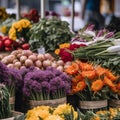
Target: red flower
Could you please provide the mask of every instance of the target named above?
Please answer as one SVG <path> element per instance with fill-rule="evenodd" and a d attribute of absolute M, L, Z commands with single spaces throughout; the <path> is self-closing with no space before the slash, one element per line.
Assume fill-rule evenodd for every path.
<path fill-rule="evenodd" d="M 60 49 L 60 55 L 61 59 L 65 62 L 74 60 L 73 59 L 73 58 L 72 54 L 67 51 L 65 50 L 67 49 Z"/>
<path fill-rule="evenodd" d="M 24 14 L 23 17 L 24 17 L 35 23 L 39 21 L 39 18 L 40 16 L 37 10 L 35 9 L 31 9 L 29 12 L 29 13 Z"/>
<path fill-rule="evenodd" d="M 67 49 L 63 48 L 64 49 L 60 49 L 60 53 L 59 54 L 61 58 L 64 62 L 71 61 L 73 60 L 73 57 L 71 53 L 67 51 Z M 71 44 L 69 48 L 68 49 L 68 50 L 72 51 L 80 47 L 85 47 L 87 45 L 83 44 L 79 44 L 81 45 L 75 44 Z"/>
<path fill-rule="evenodd" d="M 81 47 L 85 47 L 87 45 L 83 44 L 78 44 L 80 45 L 76 44 L 71 44 L 69 49 L 71 50 L 75 50 L 77 48 Z"/>
<path fill-rule="evenodd" d="M 35 9 L 31 9 L 29 13 L 31 16 L 33 13 L 34 16 L 38 16 L 38 11 Z"/>

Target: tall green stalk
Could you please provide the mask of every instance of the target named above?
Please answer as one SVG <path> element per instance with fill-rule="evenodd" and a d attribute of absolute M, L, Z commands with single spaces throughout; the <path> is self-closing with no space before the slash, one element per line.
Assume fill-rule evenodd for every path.
<path fill-rule="evenodd" d="M 5 85 L 1 84 L 0 85 L 0 119 L 2 119 L 10 117 L 10 111 L 9 98 L 9 94 L 8 90 Z"/>

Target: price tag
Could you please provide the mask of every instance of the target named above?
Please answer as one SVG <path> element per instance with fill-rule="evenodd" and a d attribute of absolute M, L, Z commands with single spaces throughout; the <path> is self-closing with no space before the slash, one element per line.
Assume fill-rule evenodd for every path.
<path fill-rule="evenodd" d="M 41 54 L 45 54 L 45 48 L 43 46 L 39 46 L 41 47 L 37 49 L 39 55 L 39 52 Z"/>

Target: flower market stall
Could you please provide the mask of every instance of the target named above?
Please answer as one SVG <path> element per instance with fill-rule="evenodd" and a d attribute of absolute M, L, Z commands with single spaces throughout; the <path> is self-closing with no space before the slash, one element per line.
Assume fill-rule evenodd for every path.
<path fill-rule="evenodd" d="M 61 20 L 59 15 L 48 11 L 44 11 L 44 18 L 42 18 L 38 11 L 35 9 L 30 10 L 27 14 L 25 14 L 18 20 L 9 17 L 5 11 L 5 9 L 1 9 L 4 16 L 8 17 L 2 17 L 2 22 L 0 28 L 2 34 L 0 37 L 0 51 L 7 54 L 4 55 L 0 54 L 0 112 L 0 119 L 5 119 L 13 117 L 12 119 L 19 120 L 65 120 L 115 120 L 120 119 L 120 32 L 110 31 L 104 28 L 100 30 L 94 30 L 94 25 L 89 25 L 80 30 L 76 33 L 72 32 L 67 22 Z M 19 114 L 14 116 L 12 111 Z"/>

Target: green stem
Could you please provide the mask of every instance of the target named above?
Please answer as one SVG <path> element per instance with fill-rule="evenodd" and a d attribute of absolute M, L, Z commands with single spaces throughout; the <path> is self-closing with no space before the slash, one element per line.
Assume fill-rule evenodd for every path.
<path fill-rule="evenodd" d="M 103 50 L 105 51 L 100 52 L 94 55 L 97 55 L 95 56 L 100 55 L 104 53 L 107 53 L 107 50 Z"/>

